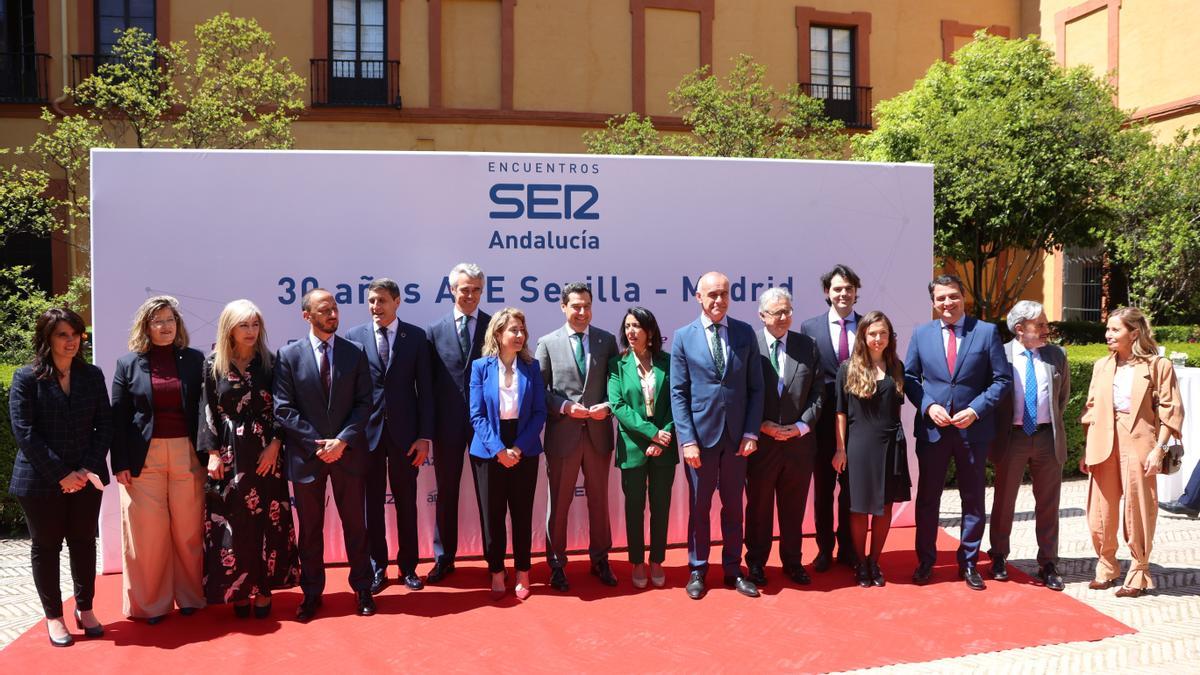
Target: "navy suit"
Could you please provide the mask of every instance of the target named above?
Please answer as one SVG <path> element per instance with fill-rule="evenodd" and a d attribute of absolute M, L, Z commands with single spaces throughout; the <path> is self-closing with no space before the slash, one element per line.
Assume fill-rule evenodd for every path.
<path fill-rule="evenodd" d="M 280 349 L 276 358 L 273 396 L 276 418 L 283 430 L 287 472 L 292 483 L 299 522 L 299 546 L 302 571 L 301 586 L 306 596 L 320 596 L 325 586 L 323 528 L 325 511 L 326 477 L 332 482 L 334 499 L 342 525 L 347 557 L 350 564 L 349 582 L 354 591 L 369 591 L 372 579 L 364 510 L 364 485 L 369 449 L 365 428 L 372 409 L 372 383 L 367 357 L 355 344 L 336 336 L 332 337 L 333 351 L 331 356 L 332 382 L 329 396 L 325 394 L 316 357 L 307 336 Z M 346 447 L 339 461 L 328 464 L 316 456 L 316 439 L 335 439 L 345 440 Z"/>
<path fill-rule="evenodd" d="M 995 432 L 994 409 L 1004 395 L 1009 397 L 1012 375 L 996 326 L 964 316 L 954 372 L 949 373 L 943 324 L 939 319 L 915 328 L 905 361 L 905 395 L 917 408 L 914 429 L 920 473 L 916 504 L 916 545 L 919 562 L 931 565 L 935 562 L 940 499 L 950 458 L 954 457 L 962 507 L 961 541 L 957 554 L 959 566 L 976 564 L 985 521 L 984 490 L 984 469 Z M 979 416 L 967 429 L 937 426 L 927 412 L 932 404 L 942 405 L 951 416 L 969 407 Z"/>
<path fill-rule="evenodd" d="M 850 511 L 848 472 L 844 470 L 839 474 L 832 466 L 832 459 L 836 451 L 835 427 L 836 423 L 836 407 L 835 384 L 840 363 L 830 333 L 829 311 L 803 321 L 800 332 L 812 338 L 817 345 L 820 367 L 823 378 L 824 413 L 819 419 L 815 430 L 816 450 L 813 477 L 816 541 L 819 551 L 832 558 L 836 541 L 839 557 L 853 559 L 856 555 L 849 527 Z M 834 486 L 840 486 L 837 502 L 837 528 L 834 527 Z M 856 311 L 853 315 L 856 326 L 862 317 Z"/>
<path fill-rule="evenodd" d="M 672 410 L 679 448 L 696 443 L 700 449 L 701 467 L 685 467 L 689 488 L 688 548 L 690 569 L 705 574 L 711 543 L 710 516 L 713 493 L 719 488 L 721 494 L 722 564 L 726 576 L 739 576 L 743 538 L 743 503 L 746 474 L 746 458 L 736 455 L 744 435 L 756 436 L 763 417 L 763 380 L 761 362 L 755 331 L 746 323 L 726 317 L 728 346 L 723 376 L 718 379 L 707 333 L 700 318 L 674 332 L 672 340 L 670 379 Z"/>
<path fill-rule="evenodd" d="M 417 480 L 419 467 L 414 467 L 408 452 L 416 439 L 432 439 L 434 424 L 434 402 L 432 394 L 432 367 L 425 333 L 417 326 L 397 320 L 394 335 L 387 336 L 391 344 L 387 369 L 383 366 L 378 347 L 377 328 L 372 321 L 347 331 L 346 338 L 360 347 L 367 356 L 373 386 L 372 409 L 366 428 L 370 467 L 365 486 L 365 508 L 371 561 L 377 575 L 386 571 L 388 556 L 384 513 L 386 488 L 389 480 L 396 514 L 398 541 L 397 563 L 402 577 L 415 573 L 419 554 L 417 531 Z"/>
<path fill-rule="evenodd" d="M 466 451 L 474 434 L 470 419 L 469 394 L 471 363 L 480 357 L 485 334 L 491 316 L 479 309 L 476 319 L 472 320 L 473 337 L 468 353 L 463 354 L 453 311 L 426 329 L 433 370 L 433 397 L 436 413 L 433 441 L 433 459 L 437 493 L 433 547 L 436 562 L 445 565 L 453 564 L 457 553 L 458 535 L 458 515 L 461 479 Z"/>

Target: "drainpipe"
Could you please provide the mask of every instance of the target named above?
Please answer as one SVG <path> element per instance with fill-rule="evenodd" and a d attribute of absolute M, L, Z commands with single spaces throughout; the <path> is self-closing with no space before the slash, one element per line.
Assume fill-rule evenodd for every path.
<path fill-rule="evenodd" d="M 60 61 L 62 82 L 64 90 L 58 97 L 52 100 L 51 107 L 54 112 L 61 117 L 66 117 L 66 112 L 61 108 L 61 104 L 67 100 L 68 96 L 65 89 L 69 80 L 69 61 L 67 0 L 60 0 L 60 24 L 61 56 Z"/>

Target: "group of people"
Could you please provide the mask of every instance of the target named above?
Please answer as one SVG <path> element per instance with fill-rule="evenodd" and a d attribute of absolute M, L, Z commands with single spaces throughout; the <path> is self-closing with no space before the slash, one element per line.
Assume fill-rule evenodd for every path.
<path fill-rule="evenodd" d="M 688 596 L 700 600 L 707 592 L 713 496 L 719 495 L 722 582 L 742 595 L 756 597 L 765 583 L 777 513 L 782 571 L 796 585 L 812 583 L 803 562 L 802 529 L 810 484 L 814 488 L 816 573 L 847 564 L 863 588 L 886 584 L 879 565 L 895 503 L 909 500 L 912 489 L 901 409 L 905 397 L 916 407 L 916 568 L 911 580 L 922 585 L 934 577 L 940 496 L 953 458 L 963 515 L 957 572 L 972 590 L 986 588 L 978 565 L 985 519 L 984 465 L 996 466 L 989 550 L 991 577 L 1005 581 L 1016 492 L 1028 467 L 1036 499 L 1039 581 L 1062 591 L 1057 565 L 1059 492 L 1067 449 L 1063 412 L 1071 390 L 1065 352 L 1048 342 L 1049 327 L 1041 304 L 1022 300 L 1007 316 L 1014 340 L 1003 345 L 997 326 L 965 315 L 961 281 L 948 274 L 928 284 L 936 320 L 918 325 L 901 362 L 891 321 L 883 312 L 856 313 L 861 280 L 851 268 L 839 264 L 820 278 L 828 310 L 793 328 L 793 299 L 787 288 L 770 288 L 759 296 L 758 328 L 728 316 L 731 283 L 721 272 L 706 273 L 697 284 L 698 318 L 674 332 L 669 353 L 656 317 L 643 306 L 626 310 L 616 336 L 592 324 L 592 293 L 585 283 L 562 288 L 563 325 L 531 344 L 524 313 L 509 307 L 490 315 L 479 308 L 485 278 L 479 266 L 462 262 L 448 276 L 455 308 L 425 330 L 399 319 L 400 288 L 387 278 L 368 286 L 369 321 L 338 336 L 339 309 L 332 293 L 316 288 L 301 299 L 309 334 L 271 354 L 261 312 L 248 300 L 234 300 L 222 310 L 211 355 L 192 349 L 176 299 L 162 295 L 145 301 L 133 319 L 127 355 L 118 360 L 109 401 L 102 372 L 79 356 L 84 322 L 70 309 L 50 309 L 37 320 L 33 363 L 15 373 L 10 417 L 19 448 L 10 489 L 24 508 L 32 541 L 32 566 L 52 645 L 71 645 L 58 586 L 58 553 L 67 541 L 75 587 L 77 628 L 89 637 L 104 634 L 93 610 L 96 521 L 110 466 L 119 488 L 122 519 L 123 613 L 151 624 L 213 604 L 230 604 L 236 617 L 269 617 L 273 591 L 299 585 L 304 594 L 295 618 L 306 622 L 320 611 L 325 580 L 323 525 L 327 484 L 332 485 L 359 615 L 375 613 L 374 596 L 390 583 L 384 507 L 389 482 L 396 514 L 399 582 L 415 591 L 455 573 L 460 480 L 469 457 L 493 599 L 530 597 L 534 497 L 543 453 L 549 493 L 545 548 L 551 588 L 566 592 L 568 514 L 582 473 L 588 513 L 590 574 L 614 587 L 607 485 L 611 465 L 620 469 L 632 586 L 662 588 L 672 489 L 680 459 L 688 486 Z M 1117 518 L 1121 514 L 1134 563 L 1116 594 L 1134 597 L 1153 585 L 1147 569 L 1157 509 L 1155 476 L 1168 438 L 1179 435 L 1183 414 L 1173 369 L 1158 356 L 1147 319 L 1134 307 L 1111 313 L 1105 334 L 1111 354 L 1096 363 L 1086 407 L 1087 450 L 1080 467 L 1091 476 L 1088 516 L 1098 560 L 1093 589 L 1117 584 Z M 424 580 L 418 576 L 417 473 L 431 452 L 437 485 L 433 567 Z M 505 570 L 510 521 L 514 578 Z"/>

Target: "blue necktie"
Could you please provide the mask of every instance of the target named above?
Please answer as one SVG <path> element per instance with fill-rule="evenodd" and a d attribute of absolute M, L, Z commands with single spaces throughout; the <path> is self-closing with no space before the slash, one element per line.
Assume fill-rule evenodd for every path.
<path fill-rule="evenodd" d="M 1022 427 L 1026 435 L 1033 435 L 1037 430 L 1037 385 L 1033 351 L 1027 350 L 1023 353 L 1026 357 L 1026 370 L 1024 380 L 1024 407 Z"/>

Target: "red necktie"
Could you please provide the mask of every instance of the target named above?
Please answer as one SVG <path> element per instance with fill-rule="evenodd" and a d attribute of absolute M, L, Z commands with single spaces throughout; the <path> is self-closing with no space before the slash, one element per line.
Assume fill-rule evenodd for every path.
<path fill-rule="evenodd" d="M 950 334 L 946 344 L 946 357 L 948 370 L 951 376 L 954 376 L 957 354 L 956 333 L 956 329 L 954 325 L 946 325 L 945 329 L 949 330 Z"/>

